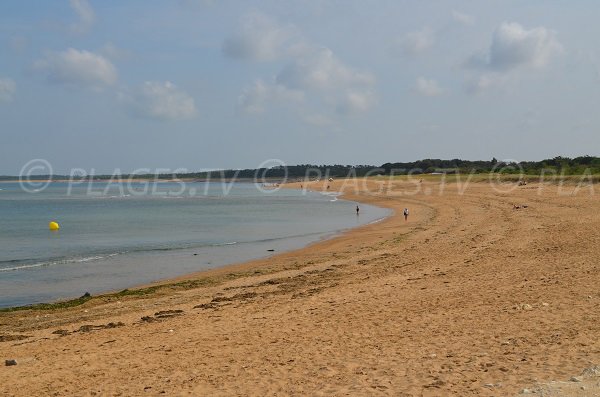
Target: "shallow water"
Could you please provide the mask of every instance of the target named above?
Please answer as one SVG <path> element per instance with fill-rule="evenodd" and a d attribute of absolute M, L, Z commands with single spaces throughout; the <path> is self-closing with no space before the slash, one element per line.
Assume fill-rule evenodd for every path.
<path fill-rule="evenodd" d="M 388 215 L 388 210 L 361 204 L 361 214 L 357 217 L 355 213 L 356 203 L 337 199 L 335 193 L 325 194 L 284 189 L 266 190 L 252 183 L 188 183 L 124 184 L 99 182 L 70 186 L 65 183 L 53 182 L 45 189 L 32 193 L 24 192 L 18 183 L 0 183 L 0 307 L 29 304 L 79 296 L 86 292 L 95 293 L 124 288 L 269 255 L 275 252 L 297 248 L 355 226 L 375 221 Z M 47 229 L 50 220 L 58 221 L 62 228 L 55 233 Z"/>

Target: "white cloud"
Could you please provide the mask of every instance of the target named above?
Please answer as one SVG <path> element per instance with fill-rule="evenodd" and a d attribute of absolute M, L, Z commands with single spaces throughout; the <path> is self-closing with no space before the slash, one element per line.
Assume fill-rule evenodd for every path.
<path fill-rule="evenodd" d="M 337 110 L 339 113 L 346 114 L 351 114 L 365 112 L 371 108 L 376 101 L 375 97 L 372 92 L 368 91 L 349 91 L 343 96 L 342 100 L 338 103 Z"/>
<path fill-rule="evenodd" d="M 282 85 L 276 84 L 268 84 L 261 80 L 257 80 L 253 86 L 246 88 L 238 98 L 238 105 L 245 113 L 254 114 L 264 113 L 268 105 L 272 103 L 292 102 L 299 103 L 303 101 L 304 97 L 304 93 L 301 91 L 288 89 Z"/>
<path fill-rule="evenodd" d="M 276 83 L 289 89 L 307 92 L 307 96 L 312 96 L 324 102 L 332 104 L 341 113 L 352 113 L 366 111 L 375 103 L 374 95 L 371 91 L 375 81 L 375 77 L 368 73 L 355 70 L 346 65 L 337 58 L 329 48 L 318 48 L 306 51 L 301 55 L 292 60 L 276 77 Z"/>
<path fill-rule="evenodd" d="M 538 68 L 546 66 L 551 58 L 562 52 L 563 48 L 556 38 L 556 33 L 543 27 L 539 27 L 527 30 L 517 23 L 508 23 L 504 22 L 494 32 L 488 55 L 483 60 L 485 66 L 491 69 L 502 71 L 506 71 L 523 66 L 529 66 Z"/>
<path fill-rule="evenodd" d="M 90 30 L 95 20 L 95 14 L 93 9 L 87 0 L 70 0 L 70 5 L 77 15 L 79 20 L 71 25 L 71 30 L 76 33 L 80 34 L 85 33 Z"/>
<path fill-rule="evenodd" d="M 271 99 L 271 87 L 266 84 L 261 80 L 259 80 L 251 87 L 246 88 L 238 98 L 238 105 L 245 113 L 254 114 L 263 113 L 265 110 L 267 102 Z"/>
<path fill-rule="evenodd" d="M 293 105 L 295 112 L 308 122 L 317 121 L 310 117 L 306 119 L 306 115 L 321 113 L 323 106 L 340 113 L 351 113 L 365 111 L 375 103 L 375 97 L 372 88 L 376 80 L 372 74 L 354 69 L 340 61 L 329 48 L 315 46 L 303 39 L 293 27 L 284 27 L 265 15 L 255 13 L 246 17 L 240 33 L 225 40 L 223 47 L 224 55 L 236 58 L 263 61 L 281 59 L 288 61 L 273 80 L 258 79 L 252 86 L 245 88 L 238 98 L 238 107 L 246 113 L 259 114 L 274 105 Z M 317 112 L 307 108 L 319 108 Z M 302 108 L 298 107 L 299 102 L 303 104 Z"/>
<path fill-rule="evenodd" d="M 504 22 L 494 32 L 489 49 L 485 52 L 474 55 L 466 62 L 466 66 L 482 69 L 484 73 L 478 76 L 472 76 L 464 83 L 468 93 L 478 93 L 493 87 L 500 86 L 516 76 L 516 71 L 531 68 L 539 69 L 548 65 L 550 60 L 563 52 L 563 48 L 556 38 L 556 33 L 543 27 L 539 27 L 527 30 L 517 23 Z"/>
<path fill-rule="evenodd" d="M 48 52 L 44 58 L 34 62 L 33 69 L 45 75 L 48 81 L 55 83 L 80 86 L 87 86 L 95 88 L 99 88 L 106 85 L 111 85 L 115 83 L 117 79 L 117 71 L 113 64 L 108 60 L 102 56 L 85 50 L 81 51 L 71 48 L 61 52 Z"/>
<path fill-rule="evenodd" d="M 178 89 L 175 85 L 168 81 L 162 82 L 147 81 L 137 88 L 128 93 L 119 93 L 119 100 L 126 105 L 137 116 L 163 120 L 181 120 L 190 119 L 196 116 L 197 112 L 194 99 L 186 93 Z"/>
<path fill-rule="evenodd" d="M 375 103 L 375 96 L 372 90 L 375 80 L 371 74 L 354 70 L 335 57 L 332 51 L 326 48 L 316 48 L 305 45 L 302 49 L 296 48 L 290 61 L 280 72 L 271 83 L 259 79 L 250 87 L 246 88 L 238 98 L 238 105 L 245 113 L 258 114 L 265 112 L 268 107 L 275 105 L 292 105 L 296 108 L 299 103 L 322 107 L 327 106 L 339 113 L 347 114 L 366 111 Z M 296 109 L 308 123 L 317 120 L 313 118 L 306 118 L 306 113 Z"/>
<path fill-rule="evenodd" d="M 331 50 L 327 48 L 319 48 L 295 59 L 285 67 L 276 77 L 277 83 L 293 89 L 333 90 L 355 85 L 370 85 L 374 83 L 374 77 L 370 74 L 357 71 L 343 64 L 340 60 L 336 58 Z"/>
<path fill-rule="evenodd" d="M 496 73 L 487 73 L 482 75 L 470 78 L 465 83 L 465 89 L 467 93 L 474 94 L 478 94 L 491 88 L 501 86 L 507 81 L 507 77 L 503 75 Z"/>
<path fill-rule="evenodd" d="M 12 102 L 14 95 L 16 91 L 16 85 L 14 81 L 10 79 L 5 78 L 0 80 L 0 103 L 5 103 Z"/>
<path fill-rule="evenodd" d="M 424 52 L 433 46 L 435 41 L 435 37 L 434 33 L 431 29 L 427 27 L 419 31 L 416 31 L 408 33 L 401 38 L 399 44 L 406 54 L 411 55 L 416 55 Z"/>
<path fill-rule="evenodd" d="M 420 95 L 424 96 L 433 97 L 442 95 L 443 91 L 442 89 L 436 81 L 432 79 L 427 79 L 423 77 L 419 77 L 416 82 L 415 91 Z"/>
<path fill-rule="evenodd" d="M 253 13 L 248 15 L 244 18 L 240 32 L 226 39 L 223 43 L 222 50 L 225 55 L 233 58 L 245 60 L 266 61 L 277 59 L 285 54 L 285 45 L 294 34 L 292 28 L 281 26 L 271 19 L 263 14 L 257 13 Z"/>
<path fill-rule="evenodd" d="M 453 20 L 461 24 L 466 25 L 472 25 L 474 22 L 474 17 L 470 15 L 454 10 L 452 12 L 452 16 Z"/>

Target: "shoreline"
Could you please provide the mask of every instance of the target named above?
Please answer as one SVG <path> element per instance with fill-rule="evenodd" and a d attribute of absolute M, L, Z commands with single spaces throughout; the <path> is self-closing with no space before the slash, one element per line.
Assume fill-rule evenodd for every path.
<path fill-rule="evenodd" d="M 5 312 L 45 310 L 44 311 L 78 306 L 98 299 L 102 300 L 129 295 L 145 295 L 144 291 L 151 291 L 171 287 L 175 285 L 200 279 L 225 275 L 242 271 L 252 270 L 272 258 L 287 254 L 302 255 L 302 251 L 314 248 L 319 249 L 320 244 L 326 245 L 333 240 L 341 237 L 357 229 L 382 222 L 395 215 L 392 209 L 390 214 L 361 225 L 333 231 L 320 233 L 319 238 L 301 246 L 274 253 L 266 253 L 262 256 L 252 259 L 244 259 L 208 269 L 191 272 L 150 282 L 134 283 L 125 288 L 115 289 L 110 289 L 91 295 L 87 293 L 79 297 L 65 298 L 31 304 L 12 306 L 0 307 L 0 314 Z M 361 198 L 361 201 L 346 198 L 342 192 L 337 192 L 319 189 L 310 191 L 323 194 L 335 195 L 339 199 L 391 210 L 387 207 L 374 205 Z M 294 182 L 280 185 L 284 189 L 302 190 L 297 186 L 302 184 Z"/>
<path fill-rule="evenodd" d="M 599 328 L 596 320 L 600 315 L 600 276 L 595 259 L 600 255 L 600 203 L 589 190 L 566 195 L 537 186 L 517 187 L 500 193 L 488 184 L 476 184 L 465 194 L 459 185 L 446 186 L 443 194 L 427 194 L 440 186 L 438 182 L 423 181 L 423 190 L 415 194 L 413 183 L 397 179 L 391 191 L 381 191 L 375 179 L 354 188 L 339 180 L 331 184 L 332 190 L 343 190 L 347 199 L 395 209 L 394 215 L 380 222 L 355 228 L 335 238 L 270 257 L 175 279 L 173 283 L 150 289 L 147 294 L 114 296 L 63 309 L 0 313 L 0 346 L 3 359 L 14 359 L 18 364 L 0 372 L 0 380 L 9 395 L 71 394 L 122 395 L 166 394 L 171 395 L 404 395 L 408 396 L 467 395 L 511 396 L 522 390 L 547 390 L 545 385 L 561 385 L 565 396 L 577 396 L 577 387 L 584 384 L 589 395 L 598 394 Z M 404 206 L 412 211 L 407 223 L 401 215 Z M 582 373 L 582 383 L 568 380 Z"/>
<path fill-rule="evenodd" d="M 331 244 L 336 243 L 338 239 L 350 239 L 354 237 L 349 234 L 359 234 L 365 228 L 371 227 L 385 222 L 396 216 L 396 212 L 392 208 L 374 204 L 365 197 L 361 197 L 360 201 L 354 195 L 352 199 L 340 192 L 339 198 L 348 201 L 371 205 L 376 207 L 385 208 L 392 211 L 389 215 L 365 224 L 349 228 L 331 232 L 332 236 L 328 237 L 324 237 L 301 247 L 273 254 L 260 258 L 242 261 L 222 266 L 217 268 L 198 271 L 175 277 L 162 280 L 152 283 L 142 284 L 134 288 L 165 287 L 173 283 L 183 282 L 200 278 L 204 276 L 220 275 L 230 273 L 241 271 L 255 270 L 271 260 L 280 260 L 284 258 L 301 256 L 313 250 L 320 250 Z M 297 189 L 297 187 L 288 186 L 280 185 L 286 189 Z M 324 193 L 327 191 L 311 190 L 315 192 Z M 301 185 L 294 182 L 293 185 Z"/>

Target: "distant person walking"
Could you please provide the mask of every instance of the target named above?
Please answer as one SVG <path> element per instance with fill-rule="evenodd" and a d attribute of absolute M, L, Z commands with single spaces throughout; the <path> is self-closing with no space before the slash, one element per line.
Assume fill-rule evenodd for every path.
<path fill-rule="evenodd" d="M 409 212 L 408 208 L 405 208 L 403 212 L 404 218 L 405 216 L 405 221 L 407 221 L 408 220 Z"/>
<path fill-rule="evenodd" d="M 359 215 L 359 211 L 360 211 L 358 204 L 356 207 L 356 214 Z"/>

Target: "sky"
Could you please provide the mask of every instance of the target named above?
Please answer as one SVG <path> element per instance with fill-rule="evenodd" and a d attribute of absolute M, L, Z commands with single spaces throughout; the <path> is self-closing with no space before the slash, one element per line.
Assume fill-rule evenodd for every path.
<path fill-rule="evenodd" d="M 243 0 L 130 0 L 5 0 L 0 3 L 0 174 L 17 175 L 29 160 L 44 159 L 52 165 L 54 173 L 68 173 L 75 168 L 97 173 L 130 172 L 139 169 L 175 169 L 254 168 L 275 160 L 290 164 L 379 164 L 428 158 L 536 160 L 558 156 L 599 155 L 600 147 L 600 43 L 600 4 L 591 0 L 439 0 L 417 1 L 393 0 Z"/>

